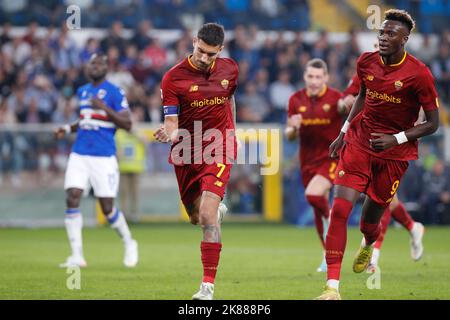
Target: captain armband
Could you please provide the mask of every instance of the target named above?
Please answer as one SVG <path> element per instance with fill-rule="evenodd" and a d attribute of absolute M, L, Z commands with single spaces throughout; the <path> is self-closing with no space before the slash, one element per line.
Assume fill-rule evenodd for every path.
<path fill-rule="evenodd" d="M 164 117 L 165 116 L 178 116 L 179 111 L 179 107 L 177 106 L 163 106 Z"/>

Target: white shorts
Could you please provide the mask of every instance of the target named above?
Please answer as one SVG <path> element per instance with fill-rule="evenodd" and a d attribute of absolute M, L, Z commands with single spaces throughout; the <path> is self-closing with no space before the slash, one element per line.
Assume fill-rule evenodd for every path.
<path fill-rule="evenodd" d="M 75 188 L 88 191 L 91 185 L 94 190 L 94 195 L 99 198 L 115 198 L 117 195 L 119 183 L 119 172 L 117 160 L 115 156 L 105 157 L 81 155 L 72 152 L 69 158 L 65 175 L 64 189 Z"/>

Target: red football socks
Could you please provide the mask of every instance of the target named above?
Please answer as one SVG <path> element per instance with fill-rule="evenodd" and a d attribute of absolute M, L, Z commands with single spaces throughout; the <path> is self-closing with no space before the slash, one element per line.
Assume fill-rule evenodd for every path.
<path fill-rule="evenodd" d="M 326 239 L 326 258 L 328 269 L 327 279 L 339 280 L 342 261 L 347 241 L 347 224 L 353 205 L 350 201 L 340 198 L 335 198 L 333 204 L 330 223 Z"/>
<path fill-rule="evenodd" d="M 201 241 L 201 256 L 203 267 L 203 282 L 208 282 L 214 284 L 217 268 L 219 261 L 222 244 L 218 243 L 205 242 Z"/>
<path fill-rule="evenodd" d="M 329 214 L 329 208 L 328 201 L 324 196 L 320 196 L 308 195 L 306 196 L 308 203 L 313 207 L 315 224 L 317 232 L 324 248 L 325 248 L 325 240 L 323 235 L 324 229 L 322 218 L 323 217 L 328 218 Z"/>
<path fill-rule="evenodd" d="M 391 211 L 392 215 L 393 218 L 401 224 L 409 231 L 411 231 L 414 225 L 414 221 L 407 211 L 402 202 L 399 202 L 395 209 Z"/>

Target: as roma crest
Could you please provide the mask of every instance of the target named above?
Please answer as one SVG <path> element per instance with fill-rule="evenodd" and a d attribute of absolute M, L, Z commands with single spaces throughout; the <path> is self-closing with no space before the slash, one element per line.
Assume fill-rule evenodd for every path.
<path fill-rule="evenodd" d="M 400 90 L 403 86 L 403 83 L 399 80 L 397 81 L 395 81 L 394 85 L 396 89 L 396 90 Z"/>
<path fill-rule="evenodd" d="M 330 110 L 331 106 L 328 104 L 324 104 L 322 107 L 325 112 L 328 112 Z"/>
<path fill-rule="evenodd" d="M 221 81 L 221 86 L 225 89 L 227 89 L 229 85 L 229 81 L 226 79 L 225 79 Z"/>

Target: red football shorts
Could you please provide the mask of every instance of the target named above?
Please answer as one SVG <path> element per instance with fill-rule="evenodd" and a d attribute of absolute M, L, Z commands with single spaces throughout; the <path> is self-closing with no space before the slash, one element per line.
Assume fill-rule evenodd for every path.
<path fill-rule="evenodd" d="M 337 160 L 328 159 L 324 161 L 318 166 L 314 167 L 301 167 L 301 175 L 304 188 L 308 187 L 307 186 L 315 175 L 320 175 L 326 178 L 333 184 L 335 178 L 335 174 L 337 165 Z"/>
<path fill-rule="evenodd" d="M 335 185 L 340 185 L 351 188 L 367 195 L 375 202 L 380 205 L 386 207 L 390 204 L 399 186 L 400 181 L 407 169 L 409 164 L 408 161 L 394 160 L 389 160 L 375 157 L 367 153 L 351 144 L 345 144 L 340 153 L 340 159 L 337 166 L 336 172 Z"/>
<path fill-rule="evenodd" d="M 230 176 L 230 172 L 233 165 L 229 164 L 213 163 L 215 164 L 191 164 L 179 166 L 175 166 L 175 172 L 178 183 L 181 200 L 185 206 L 193 204 L 198 197 L 200 197 L 203 191 L 209 191 L 218 195 L 223 199 Z"/>

